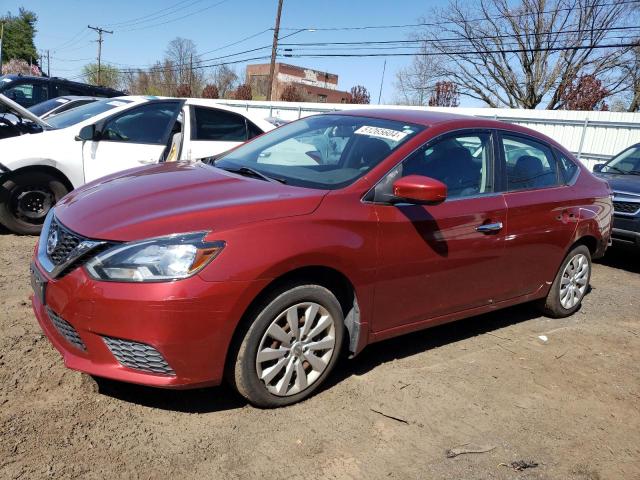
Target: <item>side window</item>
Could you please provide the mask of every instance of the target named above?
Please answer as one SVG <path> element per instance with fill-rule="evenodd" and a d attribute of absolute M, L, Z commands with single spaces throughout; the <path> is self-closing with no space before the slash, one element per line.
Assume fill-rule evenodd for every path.
<path fill-rule="evenodd" d="M 492 173 L 492 148 L 491 133 L 483 133 L 463 134 L 450 136 L 424 146 L 412 154 L 390 172 L 387 176 L 376 188 L 376 201 L 384 201 L 392 196 L 392 183 L 399 178 L 410 175 L 418 175 L 430 177 L 440 181 L 447 185 L 448 193 L 447 198 L 461 198 L 493 192 Z"/>
<path fill-rule="evenodd" d="M 565 184 L 570 183 L 573 178 L 578 170 L 578 167 L 575 162 L 566 157 L 565 155 L 560 152 L 556 150 L 555 153 L 560 165 L 564 180 Z"/>
<path fill-rule="evenodd" d="M 180 107 L 180 103 L 176 102 L 170 103 L 154 103 L 141 106 L 130 110 L 114 118 L 107 120 L 102 131 L 101 140 L 126 142 L 148 144 L 164 144 L 176 112 Z"/>
<path fill-rule="evenodd" d="M 29 107 L 48 99 L 47 84 L 35 83 L 20 83 L 4 91 L 3 94 L 22 106 Z"/>
<path fill-rule="evenodd" d="M 195 106 L 194 109 L 194 122 L 192 122 L 191 135 L 192 140 L 224 141 L 235 142 L 243 142 L 247 140 L 247 130 L 244 116 L 222 110 Z"/>
<path fill-rule="evenodd" d="M 542 143 L 516 136 L 503 135 L 502 140 L 506 165 L 507 183 L 507 191 L 544 188 L 559 185 L 557 167 L 551 149 Z"/>
<path fill-rule="evenodd" d="M 248 139 L 251 139 L 262 134 L 262 130 L 249 121 L 247 121 L 248 135 Z"/>

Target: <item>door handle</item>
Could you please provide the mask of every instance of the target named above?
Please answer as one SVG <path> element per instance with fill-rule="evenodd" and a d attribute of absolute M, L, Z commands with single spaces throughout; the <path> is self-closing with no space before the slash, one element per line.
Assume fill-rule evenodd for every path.
<path fill-rule="evenodd" d="M 481 233 L 490 233 L 500 231 L 503 227 L 503 226 L 502 222 L 497 222 L 493 223 L 483 224 L 477 227 L 476 226 L 476 231 L 480 232 Z"/>

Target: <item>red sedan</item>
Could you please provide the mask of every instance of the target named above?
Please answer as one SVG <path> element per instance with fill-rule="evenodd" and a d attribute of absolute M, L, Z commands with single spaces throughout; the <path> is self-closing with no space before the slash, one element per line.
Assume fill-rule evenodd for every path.
<path fill-rule="evenodd" d="M 196 164 L 168 164 L 132 170 L 96 181 L 67 195 L 47 217 L 32 266 L 34 313 L 68 367 L 98 376 L 160 387 L 181 388 L 220 384 L 225 377 L 252 404 L 263 407 L 285 406 L 310 396 L 328 376 L 343 350 L 356 355 L 369 343 L 531 300 L 552 318 L 574 314 L 588 290 L 592 259 L 604 254 L 610 239 L 612 208 L 609 186 L 586 170 L 565 148 L 539 133 L 506 123 L 432 112 L 393 110 L 365 110 L 308 117 L 267 133 L 219 158 Z"/>

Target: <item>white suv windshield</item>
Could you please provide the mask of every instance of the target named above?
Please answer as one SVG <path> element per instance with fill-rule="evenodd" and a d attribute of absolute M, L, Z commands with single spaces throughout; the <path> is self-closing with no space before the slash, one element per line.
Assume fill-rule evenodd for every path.
<path fill-rule="evenodd" d="M 46 120 L 48 124 L 57 129 L 69 127 L 92 117 L 112 109 L 131 103 L 131 100 L 115 99 L 106 99 L 84 105 L 50 117 Z"/>
<path fill-rule="evenodd" d="M 377 165 L 401 145 L 425 127 L 398 121 L 358 116 L 331 114 L 309 117 L 286 125 L 259 137 L 247 144 L 237 148 L 215 161 L 215 167 L 244 174 L 249 169 L 263 175 L 292 185 L 323 189 L 336 189 L 349 185 Z"/>

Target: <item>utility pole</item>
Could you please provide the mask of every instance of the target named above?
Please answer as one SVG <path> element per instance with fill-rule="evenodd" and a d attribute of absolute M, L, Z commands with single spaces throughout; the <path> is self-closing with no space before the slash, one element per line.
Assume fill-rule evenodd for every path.
<path fill-rule="evenodd" d="M 273 40 L 271 58 L 270 64 L 269 83 L 269 88 L 267 94 L 266 100 L 269 101 L 272 99 L 272 94 L 274 83 L 275 64 L 278 42 L 281 15 L 283 3 L 283 0 L 279 0 L 275 24 Z"/>
<path fill-rule="evenodd" d="M 47 76 L 50 77 L 50 51 L 51 50 L 47 49 Z"/>
<path fill-rule="evenodd" d="M 103 40 L 103 33 L 113 34 L 113 31 L 106 30 L 99 27 L 93 27 L 88 24 L 88 28 L 98 32 L 98 51 L 97 62 L 98 66 L 97 77 L 97 84 L 100 85 L 101 83 L 101 51 Z"/>
<path fill-rule="evenodd" d="M 2 46 L 4 34 L 4 21 L 1 25 L 0 23 L 0 76 L 2 73 Z"/>

